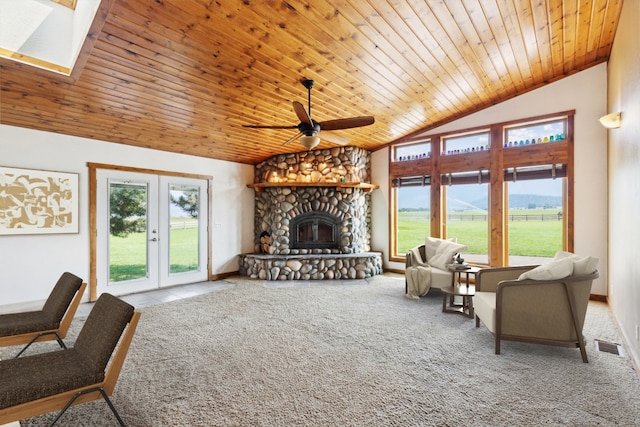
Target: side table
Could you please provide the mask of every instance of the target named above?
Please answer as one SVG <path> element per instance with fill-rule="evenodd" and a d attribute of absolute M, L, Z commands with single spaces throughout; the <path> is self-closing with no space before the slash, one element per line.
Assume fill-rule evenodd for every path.
<path fill-rule="evenodd" d="M 443 304 L 442 311 L 449 313 L 458 313 L 470 318 L 474 318 L 473 297 L 475 293 L 475 286 L 469 284 L 470 276 L 474 276 L 481 269 L 477 267 L 470 267 L 466 269 L 460 269 L 453 264 L 448 266 L 448 269 L 453 272 L 452 277 L 452 285 L 441 289 L 443 296 Z M 461 303 L 455 303 L 455 297 L 461 297 Z M 464 285 L 461 279 L 463 274 L 466 275 Z"/>

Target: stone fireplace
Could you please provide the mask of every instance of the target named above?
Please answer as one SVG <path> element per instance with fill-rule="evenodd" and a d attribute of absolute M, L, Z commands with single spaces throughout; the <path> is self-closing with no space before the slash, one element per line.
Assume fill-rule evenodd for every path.
<path fill-rule="evenodd" d="M 380 253 L 370 252 L 371 207 L 370 192 L 377 187 L 369 183 L 370 171 L 370 159 L 369 152 L 358 147 L 337 147 L 329 149 L 278 155 L 256 165 L 254 184 L 250 185 L 256 190 L 255 209 L 255 254 L 244 254 L 240 256 L 240 272 L 249 276 L 271 280 L 358 278 L 369 277 L 382 272 Z M 271 237 L 270 254 L 260 254 L 260 236 L 267 232 Z"/>

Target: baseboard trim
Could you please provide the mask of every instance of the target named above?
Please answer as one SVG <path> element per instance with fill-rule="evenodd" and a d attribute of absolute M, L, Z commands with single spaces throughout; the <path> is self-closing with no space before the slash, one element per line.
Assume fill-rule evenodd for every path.
<path fill-rule="evenodd" d="M 215 274 L 210 275 L 209 278 L 210 281 L 221 280 L 230 277 L 234 276 L 239 275 L 239 271 L 234 271 L 232 272 L 231 272 Z"/>

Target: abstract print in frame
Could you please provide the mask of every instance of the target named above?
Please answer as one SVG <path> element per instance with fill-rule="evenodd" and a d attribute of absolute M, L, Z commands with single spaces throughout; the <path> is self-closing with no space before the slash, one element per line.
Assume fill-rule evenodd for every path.
<path fill-rule="evenodd" d="M 78 233 L 78 174 L 13 168 L 0 166 L 0 235 L 37 234 Z"/>

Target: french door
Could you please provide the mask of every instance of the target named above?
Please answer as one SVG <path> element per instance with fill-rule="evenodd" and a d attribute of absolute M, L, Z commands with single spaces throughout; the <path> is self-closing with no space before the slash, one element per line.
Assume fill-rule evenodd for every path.
<path fill-rule="evenodd" d="M 120 295 L 169 286 L 208 280 L 208 270 L 208 180 L 202 179 L 105 169 L 98 169 L 96 175 L 97 186 L 96 211 L 96 264 L 97 294 L 108 292 L 115 295 Z"/>

